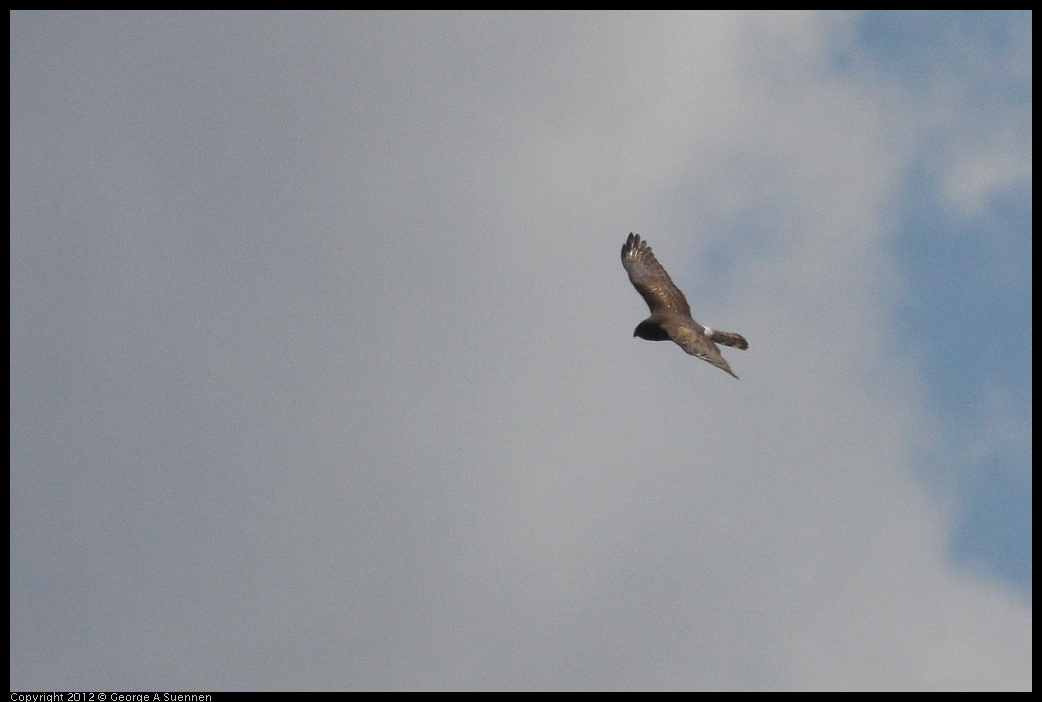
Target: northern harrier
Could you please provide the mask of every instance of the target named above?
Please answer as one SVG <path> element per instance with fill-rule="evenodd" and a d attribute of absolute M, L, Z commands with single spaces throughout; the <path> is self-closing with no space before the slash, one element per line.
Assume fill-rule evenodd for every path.
<path fill-rule="evenodd" d="M 648 304 L 652 314 L 636 327 L 633 336 L 652 341 L 672 340 L 686 352 L 719 367 L 737 379 L 714 342 L 744 350 L 749 346 L 744 337 L 735 333 L 717 331 L 698 323 L 692 318 L 689 305 L 684 295 L 676 286 L 654 255 L 650 246 L 631 232 L 621 251 L 622 262 L 633 285 Z"/>

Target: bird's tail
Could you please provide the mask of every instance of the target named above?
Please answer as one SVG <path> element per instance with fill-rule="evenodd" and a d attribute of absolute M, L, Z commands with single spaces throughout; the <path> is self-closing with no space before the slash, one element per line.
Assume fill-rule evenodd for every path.
<path fill-rule="evenodd" d="M 748 344 L 745 338 L 739 334 L 735 333 L 713 330 L 710 338 L 715 342 L 719 344 L 744 350 L 748 349 Z"/>

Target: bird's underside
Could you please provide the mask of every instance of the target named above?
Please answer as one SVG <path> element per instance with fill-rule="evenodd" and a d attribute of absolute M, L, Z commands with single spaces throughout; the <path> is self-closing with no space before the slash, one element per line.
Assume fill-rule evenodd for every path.
<path fill-rule="evenodd" d="M 636 327 L 634 336 L 653 341 L 673 341 L 689 354 L 711 363 L 738 379 L 718 349 L 717 343 L 744 350 L 748 348 L 748 342 L 738 333 L 716 331 L 697 322 L 692 318 L 687 300 L 652 253 L 651 247 L 636 234 L 631 233 L 622 248 L 622 262 L 633 285 L 648 304 L 651 315 Z"/>

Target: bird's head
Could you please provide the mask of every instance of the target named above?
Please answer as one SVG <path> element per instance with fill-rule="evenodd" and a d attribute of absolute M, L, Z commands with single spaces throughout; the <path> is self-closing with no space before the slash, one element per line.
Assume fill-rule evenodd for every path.
<path fill-rule="evenodd" d="M 645 320 L 635 328 L 633 336 L 652 341 L 665 341 L 670 340 L 669 335 L 661 325 L 650 320 Z"/>

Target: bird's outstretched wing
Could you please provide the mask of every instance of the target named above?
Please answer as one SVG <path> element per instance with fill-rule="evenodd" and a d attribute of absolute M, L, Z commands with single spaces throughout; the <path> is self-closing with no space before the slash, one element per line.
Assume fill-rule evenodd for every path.
<path fill-rule="evenodd" d="M 650 246 L 634 233 L 630 233 L 628 238 L 621 251 L 622 262 L 631 282 L 647 303 L 652 313 L 671 312 L 690 317 L 690 307 L 683 293 L 673 282 L 667 272 L 655 257 Z"/>

